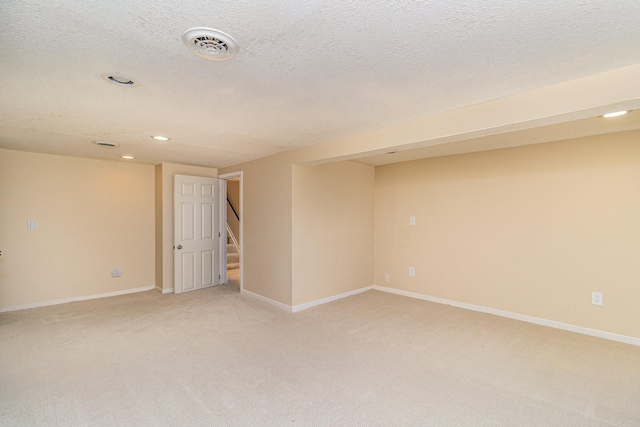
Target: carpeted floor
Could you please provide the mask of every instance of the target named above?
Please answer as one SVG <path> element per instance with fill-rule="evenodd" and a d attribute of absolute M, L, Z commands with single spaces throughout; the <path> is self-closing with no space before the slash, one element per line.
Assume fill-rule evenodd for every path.
<path fill-rule="evenodd" d="M 227 280 L 229 284 L 239 287 L 240 283 L 240 272 L 239 268 L 235 268 L 237 269 L 228 269 L 227 272 Z"/>
<path fill-rule="evenodd" d="M 277 426 L 294 425 L 317 426 L 640 426 L 640 348 L 483 314 L 384 293 L 371 291 L 291 315 L 254 299 L 241 297 L 235 285 L 225 285 L 180 295 L 161 295 L 156 291 L 0 314 L 0 426 L 200 426 L 204 425 Z"/>

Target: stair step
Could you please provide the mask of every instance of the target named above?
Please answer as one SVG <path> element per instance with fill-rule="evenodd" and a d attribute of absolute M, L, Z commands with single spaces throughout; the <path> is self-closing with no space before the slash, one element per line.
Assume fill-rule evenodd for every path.
<path fill-rule="evenodd" d="M 227 264 L 231 263 L 235 263 L 239 262 L 239 254 L 237 253 L 228 253 L 227 256 Z"/>
<path fill-rule="evenodd" d="M 228 254 L 233 253 L 238 253 L 238 251 L 235 246 L 234 244 L 227 244 L 227 252 Z"/>
<path fill-rule="evenodd" d="M 227 266 L 227 270 L 230 270 L 239 268 L 240 264 L 239 262 L 235 263 L 228 263 Z"/>

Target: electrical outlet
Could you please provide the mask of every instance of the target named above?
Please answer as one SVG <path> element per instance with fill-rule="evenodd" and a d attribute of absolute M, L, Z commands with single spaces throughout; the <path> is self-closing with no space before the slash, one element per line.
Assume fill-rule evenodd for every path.
<path fill-rule="evenodd" d="M 111 274 L 112 277 L 117 278 L 122 276 L 122 273 L 119 267 L 114 267 L 114 269 Z"/>
<path fill-rule="evenodd" d="M 411 226 L 415 226 L 416 224 L 416 217 L 414 216 L 410 216 L 410 224 Z"/>
<path fill-rule="evenodd" d="M 603 298 L 602 293 L 598 292 L 592 292 L 592 304 L 595 305 L 602 305 L 603 303 Z"/>
<path fill-rule="evenodd" d="M 415 271 L 414 267 L 409 267 L 409 276 L 415 276 Z"/>
<path fill-rule="evenodd" d="M 389 276 L 388 274 L 384 276 L 384 280 L 385 282 L 389 282 L 390 280 L 390 274 Z"/>

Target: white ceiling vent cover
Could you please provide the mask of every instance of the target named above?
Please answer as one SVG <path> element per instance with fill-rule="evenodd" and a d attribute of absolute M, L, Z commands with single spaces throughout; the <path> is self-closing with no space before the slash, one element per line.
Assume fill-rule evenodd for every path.
<path fill-rule="evenodd" d="M 182 38 L 185 44 L 194 52 L 198 55 L 207 59 L 214 60 L 224 60 L 229 59 L 237 53 L 238 49 L 237 43 L 230 35 L 214 29 L 203 27 L 197 27 L 186 30 L 183 34 Z"/>

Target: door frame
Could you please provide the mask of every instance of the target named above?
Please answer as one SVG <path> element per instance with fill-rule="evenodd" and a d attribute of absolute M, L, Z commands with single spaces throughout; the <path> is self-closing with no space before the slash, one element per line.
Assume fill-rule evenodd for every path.
<path fill-rule="evenodd" d="M 240 219 L 239 222 L 239 234 L 238 239 L 240 247 L 239 255 L 240 263 L 240 292 L 243 293 L 244 261 L 243 257 L 244 247 L 244 232 L 243 227 L 244 219 L 243 210 L 244 206 L 243 193 L 243 171 L 238 171 L 217 175 L 221 182 L 220 194 L 222 199 L 224 196 L 224 208 L 220 208 L 221 216 L 221 230 L 224 230 L 226 235 L 226 225 L 227 221 L 226 212 L 227 212 L 226 207 L 227 203 L 226 198 L 227 191 L 226 180 L 230 178 L 239 178 L 239 190 L 240 206 L 238 207 Z M 224 275 L 224 283 L 227 283 L 226 262 L 226 243 L 224 246 L 224 255 L 223 264 L 224 268 L 220 268 Z M 226 237 L 224 241 L 226 242 Z"/>

